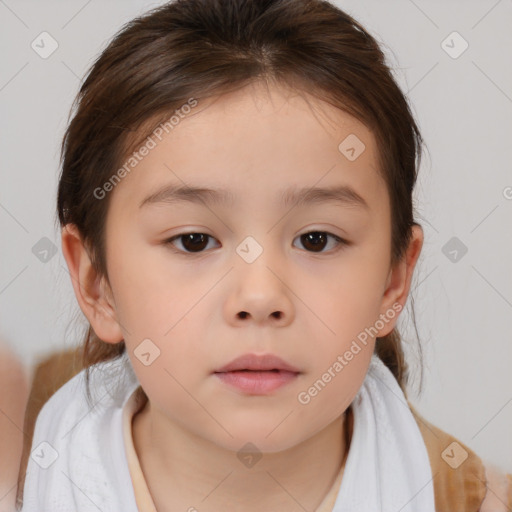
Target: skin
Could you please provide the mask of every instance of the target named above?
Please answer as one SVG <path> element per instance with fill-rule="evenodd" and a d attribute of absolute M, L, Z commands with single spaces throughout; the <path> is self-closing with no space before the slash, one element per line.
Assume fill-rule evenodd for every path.
<path fill-rule="evenodd" d="M 376 341 L 371 337 L 354 358 L 306 406 L 298 402 L 297 395 L 310 387 L 351 345 L 356 336 L 397 305 L 405 306 L 413 272 L 424 239 L 420 226 L 414 227 L 412 240 L 403 260 L 391 268 L 391 212 L 385 183 L 379 175 L 377 146 L 373 134 L 355 118 L 313 97 L 274 85 L 265 88 L 256 84 L 198 105 L 112 190 L 106 228 L 107 267 L 110 284 L 95 272 L 75 226 L 67 225 L 62 232 L 62 243 L 79 305 L 100 338 L 109 343 L 125 342 L 135 371 L 150 403 L 133 419 L 133 438 L 148 486 L 159 511 L 198 509 L 202 511 L 229 510 L 235 503 L 248 512 L 259 510 L 316 510 L 343 466 L 348 448 L 343 442 L 344 414 L 364 380 Z M 302 371 L 293 381 L 266 396 L 249 395 L 225 385 L 213 372 L 242 353 L 274 353 Z M 173 183 L 230 189 L 235 197 L 234 205 L 181 203 L 155 204 L 139 208 L 141 201 L 164 184 Z M 344 184 L 352 186 L 368 203 L 369 209 L 326 202 L 300 206 L 281 204 L 279 193 L 292 184 L 305 188 Z M 165 244 L 170 237 L 191 232 L 211 235 L 202 253 L 187 252 L 182 238 Z M 337 147 L 350 134 L 355 134 L 367 147 L 355 161 L 349 161 Z M 332 237 L 316 251 L 300 236 L 311 231 L 329 232 L 351 243 L 340 247 Z M 254 262 L 248 264 L 235 250 L 248 235 L 254 238 L 264 250 Z M 146 337 L 160 349 L 160 356 L 145 367 L 133 352 Z M 236 454 L 249 441 L 264 455 L 251 469 L 242 464 Z M 379 330 L 377 336 L 388 335 L 398 320 L 398 313 Z"/>
<path fill-rule="evenodd" d="M 482 461 L 484 464 L 486 476 L 486 493 L 479 512 L 509 512 L 510 498 L 512 495 L 512 479 L 507 477 L 504 471 L 499 467 L 487 461 Z"/>
<path fill-rule="evenodd" d="M 0 387 L 2 391 L 0 397 L 0 512 L 11 512 L 15 510 L 16 488 L 24 440 L 23 430 L 25 411 L 29 393 L 30 379 L 24 366 L 14 352 L 0 341 Z"/>

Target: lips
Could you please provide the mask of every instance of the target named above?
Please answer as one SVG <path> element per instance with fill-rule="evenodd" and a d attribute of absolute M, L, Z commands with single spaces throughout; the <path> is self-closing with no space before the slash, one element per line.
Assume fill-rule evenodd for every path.
<path fill-rule="evenodd" d="M 255 354 L 246 354 L 237 358 L 214 372 L 215 377 L 233 389 L 246 395 L 268 395 L 289 384 L 295 381 L 300 373 L 300 370 L 282 359 L 272 354 L 257 355 Z"/>
<path fill-rule="evenodd" d="M 255 354 L 245 354 L 235 359 L 226 365 L 214 371 L 214 373 L 222 373 L 244 371 L 278 371 L 296 373 L 300 373 L 300 370 L 277 356 L 270 354 L 259 355 Z"/>

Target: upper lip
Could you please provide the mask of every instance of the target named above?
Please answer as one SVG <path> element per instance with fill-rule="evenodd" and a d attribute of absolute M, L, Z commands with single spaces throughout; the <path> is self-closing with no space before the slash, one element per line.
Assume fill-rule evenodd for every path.
<path fill-rule="evenodd" d="M 245 354 L 236 358 L 226 365 L 216 370 L 215 373 L 220 373 L 244 370 L 263 371 L 276 370 L 287 371 L 296 373 L 300 373 L 300 370 L 284 361 L 284 360 L 272 354 L 265 354 L 261 355 L 253 354 Z"/>

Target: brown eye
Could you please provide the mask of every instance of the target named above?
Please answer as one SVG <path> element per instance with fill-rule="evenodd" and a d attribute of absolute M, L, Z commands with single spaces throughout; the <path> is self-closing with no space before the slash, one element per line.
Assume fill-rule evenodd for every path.
<path fill-rule="evenodd" d="M 214 239 L 211 236 L 204 233 L 188 233 L 184 234 L 177 235 L 165 241 L 164 243 L 174 245 L 174 242 L 180 240 L 183 249 L 177 249 L 182 252 L 197 253 L 203 252 L 206 247 L 207 247 L 209 239 Z"/>
<path fill-rule="evenodd" d="M 327 232 L 317 231 L 313 231 L 300 235 L 300 240 L 305 249 L 311 252 L 327 252 L 322 250 L 328 245 L 329 238 L 334 239 L 337 245 L 349 245 L 345 241 L 338 237 L 332 234 Z"/>

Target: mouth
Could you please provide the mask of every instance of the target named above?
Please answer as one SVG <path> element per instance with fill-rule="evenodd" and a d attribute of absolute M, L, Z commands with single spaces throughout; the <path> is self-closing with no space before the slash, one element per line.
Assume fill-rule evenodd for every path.
<path fill-rule="evenodd" d="M 270 393 L 293 381 L 298 377 L 299 373 L 285 370 L 279 370 L 275 369 L 269 370 L 245 370 L 239 370 L 224 372 L 215 372 L 215 374 L 224 384 L 250 395 L 265 395 Z"/>
<path fill-rule="evenodd" d="M 293 372 L 285 370 L 276 369 L 266 370 L 259 370 L 244 369 L 240 370 L 234 370 L 226 372 L 213 372 L 218 375 L 227 374 L 237 374 L 250 376 L 253 375 L 260 375 L 279 374 L 283 375 L 287 374 L 292 375 L 297 375 L 301 372 Z"/>
<path fill-rule="evenodd" d="M 276 390 L 284 385 L 293 381 L 302 373 L 299 369 L 280 358 L 272 354 L 259 355 L 255 354 L 246 354 L 232 361 L 226 365 L 213 372 L 222 382 L 247 394 L 256 395 L 264 395 Z"/>
<path fill-rule="evenodd" d="M 213 373 L 242 372 L 278 372 L 301 373 L 299 369 L 275 355 L 271 354 L 265 354 L 261 355 L 255 354 L 245 354 L 235 359 L 217 370 Z"/>

